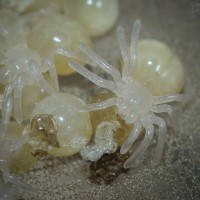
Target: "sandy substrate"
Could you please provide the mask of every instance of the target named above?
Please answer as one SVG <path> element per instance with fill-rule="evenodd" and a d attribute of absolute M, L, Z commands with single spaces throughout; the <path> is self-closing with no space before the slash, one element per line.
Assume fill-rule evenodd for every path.
<path fill-rule="evenodd" d="M 19 191 L 18 200 L 57 200 L 66 199 L 87 200 L 92 199 L 99 200 L 104 199 L 108 200 L 143 199 L 200 199 L 200 160 L 199 156 L 200 150 L 200 48 L 200 9 L 200 0 L 186 0 L 166 1 L 154 0 L 150 1 L 120 0 L 120 16 L 117 24 L 124 26 L 129 39 L 133 22 L 136 18 L 140 18 L 142 24 L 142 28 L 140 38 L 150 38 L 162 41 L 169 45 L 182 61 L 185 69 L 186 78 L 185 89 L 186 92 L 193 90 L 195 95 L 192 101 L 186 106 L 175 105 L 176 110 L 180 125 L 180 130 L 176 134 L 170 127 L 168 130 L 167 142 L 161 162 L 159 166 L 155 167 L 151 165 L 151 154 L 147 155 L 143 162 L 131 170 L 126 174 L 122 174 L 110 185 L 96 185 L 91 183 L 88 178 L 89 172 L 89 164 L 81 159 L 77 156 L 67 159 L 46 158 L 38 162 L 34 169 L 27 173 L 21 178 L 35 188 L 36 192 L 30 193 L 26 193 Z M 116 34 L 116 26 L 112 31 L 106 35 L 95 40 L 95 50 L 103 57 L 113 65 L 119 65 L 120 55 Z M 79 75 L 75 75 L 67 78 L 60 78 L 62 86 L 62 90 L 68 91 L 81 97 L 88 101 L 92 93 L 99 93 L 99 88 L 91 84 Z"/>

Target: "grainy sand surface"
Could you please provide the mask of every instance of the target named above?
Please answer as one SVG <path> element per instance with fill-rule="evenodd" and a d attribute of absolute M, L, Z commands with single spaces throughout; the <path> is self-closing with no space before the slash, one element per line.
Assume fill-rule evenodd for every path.
<path fill-rule="evenodd" d="M 188 92 L 192 90 L 195 92 L 194 99 L 186 106 L 175 105 L 176 110 L 180 125 L 180 129 L 177 133 L 168 127 L 167 141 L 161 163 L 156 167 L 152 166 L 150 161 L 152 157 L 150 153 L 142 163 L 131 170 L 126 174 L 121 174 L 117 180 L 111 185 L 97 185 L 90 183 L 88 177 L 89 171 L 89 167 L 88 163 L 82 160 L 77 156 L 71 158 L 59 159 L 49 157 L 38 162 L 34 169 L 27 173 L 21 178 L 35 188 L 36 192 L 32 193 L 25 193 L 21 191 L 18 194 L 18 200 L 59 200 L 63 199 L 70 200 L 88 200 L 92 199 L 99 200 L 151 199 L 157 200 L 164 199 L 200 199 L 200 160 L 199 156 L 200 150 L 200 48 L 200 9 L 200 0 L 182 0 L 168 1 L 152 0 L 153 1 L 120 0 L 120 16 L 117 24 L 124 26 L 129 40 L 133 22 L 136 18 L 140 18 L 142 23 L 142 28 L 140 38 L 153 38 L 164 42 L 169 45 L 182 61 L 185 69 L 186 76 L 185 91 Z M 113 65 L 119 65 L 120 55 L 116 34 L 116 27 L 105 36 L 95 39 L 94 44 L 95 50 L 103 57 Z M 99 88 L 90 83 L 79 75 L 75 75 L 67 78 L 60 78 L 62 86 L 62 90 L 66 90 L 83 98 L 88 101 L 92 93 L 99 93 Z"/>

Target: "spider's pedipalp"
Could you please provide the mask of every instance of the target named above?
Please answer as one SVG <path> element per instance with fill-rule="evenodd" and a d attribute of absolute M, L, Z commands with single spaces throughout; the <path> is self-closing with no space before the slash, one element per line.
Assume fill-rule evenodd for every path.
<path fill-rule="evenodd" d="M 112 76 L 114 81 L 117 82 L 119 82 L 121 78 L 121 76 L 118 70 L 114 67 L 108 63 L 102 58 L 95 53 L 92 49 L 87 46 L 83 44 L 80 44 L 79 46 L 82 51 L 94 62 L 103 70 Z"/>
<path fill-rule="evenodd" d="M 118 39 L 119 43 L 122 56 L 124 64 L 124 66 L 122 74 L 122 78 L 130 77 L 131 68 L 130 57 L 130 53 L 128 49 L 128 45 L 127 44 L 125 35 L 124 28 L 123 29 L 120 25 L 117 30 L 118 35 Z"/>
<path fill-rule="evenodd" d="M 115 91 L 116 89 L 116 84 L 112 81 L 107 80 L 102 78 L 91 72 L 81 65 L 76 62 L 72 60 L 72 61 L 69 62 L 69 65 L 71 68 L 79 73 L 92 82 L 97 85 L 101 87 L 106 88 L 112 91 Z"/>
<path fill-rule="evenodd" d="M 153 127 L 152 123 L 151 123 L 147 120 L 142 120 L 142 123 L 146 131 L 145 136 L 142 142 L 138 148 L 128 159 L 124 164 L 124 168 L 128 168 L 133 166 L 135 160 L 136 160 L 142 156 L 150 144 L 152 140 L 154 131 L 154 127 Z"/>
<path fill-rule="evenodd" d="M 134 23 L 133 25 L 131 38 L 130 53 L 132 66 L 130 67 L 134 68 L 136 64 L 137 54 L 137 45 L 139 34 L 141 27 L 141 23 L 139 19 L 137 19 Z"/>
<path fill-rule="evenodd" d="M 172 106 L 167 104 L 163 104 L 161 105 L 160 104 L 152 106 L 152 111 L 156 113 L 158 113 L 167 112 L 171 118 L 171 122 L 174 129 L 177 130 L 178 130 L 178 126 L 179 128 L 178 124 L 177 117 L 176 117 L 174 112 Z"/>
<path fill-rule="evenodd" d="M 35 78 L 36 79 L 36 83 L 37 81 L 41 87 L 42 88 L 48 93 L 51 94 L 55 92 L 55 91 L 51 86 L 44 78 L 41 73 L 39 69 L 39 67 L 35 61 L 31 60 L 28 64 L 31 72 Z"/>
<path fill-rule="evenodd" d="M 166 123 L 162 118 L 158 117 L 153 114 L 152 115 L 151 117 L 150 115 L 150 119 L 152 123 L 158 125 L 159 129 L 158 139 L 156 148 L 155 153 L 153 160 L 153 162 L 156 166 L 158 164 L 161 158 L 163 152 L 165 140 L 166 140 L 166 133 L 167 129 L 166 127 Z"/>
<path fill-rule="evenodd" d="M 85 105 L 80 108 L 79 111 L 83 112 L 87 112 L 97 110 L 105 109 L 111 106 L 119 104 L 118 103 L 118 99 L 116 98 L 110 98 L 110 99 L 96 103 L 88 104 Z"/>
<path fill-rule="evenodd" d="M 121 147 L 120 152 L 121 154 L 125 154 L 131 147 L 134 142 L 138 137 L 140 133 L 142 127 L 142 123 L 139 121 L 138 121 L 134 123 L 134 128 L 131 133 L 127 139 L 123 144 Z"/>

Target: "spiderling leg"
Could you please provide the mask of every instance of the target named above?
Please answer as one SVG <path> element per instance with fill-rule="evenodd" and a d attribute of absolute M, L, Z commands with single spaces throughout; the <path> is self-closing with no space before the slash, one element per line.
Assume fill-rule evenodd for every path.
<path fill-rule="evenodd" d="M 172 124 L 174 129 L 177 130 L 178 130 L 179 126 L 178 127 L 178 122 L 174 112 L 172 106 L 171 106 L 167 104 L 164 104 L 160 105 L 155 105 L 152 107 L 152 111 L 156 113 L 158 113 L 167 112 L 171 118 L 171 122 Z"/>
<path fill-rule="evenodd" d="M 100 102 L 96 103 L 88 104 L 81 107 L 79 111 L 83 112 L 87 111 L 87 112 L 91 111 L 104 109 L 117 104 L 118 103 L 118 99 L 116 98 L 110 98 L 110 99 Z"/>
<path fill-rule="evenodd" d="M 107 63 L 104 59 L 100 57 L 90 48 L 83 44 L 80 44 L 80 49 L 94 62 L 102 69 L 108 73 L 112 76 L 114 81 L 117 82 L 119 82 L 121 78 L 121 76 L 118 70 L 111 65 Z"/>
<path fill-rule="evenodd" d="M 165 121 L 161 118 L 154 115 L 153 114 L 150 118 L 151 122 L 154 124 L 158 125 L 159 127 L 159 131 L 158 140 L 155 152 L 155 156 L 154 157 L 153 162 L 156 166 L 158 164 L 161 158 L 163 152 L 165 140 L 166 140 L 166 132 L 167 130 Z"/>
<path fill-rule="evenodd" d="M 20 77 L 14 82 L 14 112 L 16 120 L 19 123 L 21 123 L 23 119 L 22 108 L 21 100 L 22 96 L 22 92 L 23 86 L 24 86 L 22 81 Z"/>
<path fill-rule="evenodd" d="M 11 114 L 13 106 L 13 99 L 12 94 L 13 88 L 13 84 L 9 84 L 7 85 L 6 85 L 3 97 L 2 104 L 2 122 L 0 124 L 0 140 L 4 140 L 2 139 L 4 138 L 7 131 L 9 121 L 10 121 Z"/>
<path fill-rule="evenodd" d="M 39 68 L 36 62 L 32 60 L 33 61 L 29 61 L 29 68 L 33 70 L 31 71 L 36 80 L 45 91 L 50 94 L 55 92 L 55 91 L 51 86 L 44 78 L 39 70 Z"/>
<path fill-rule="evenodd" d="M 58 78 L 54 63 L 53 64 L 52 60 L 49 58 L 46 59 L 47 66 L 51 79 L 52 84 L 55 90 L 58 91 L 59 91 L 59 87 Z"/>
<path fill-rule="evenodd" d="M 9 123 L 12 110 L 13 106 L 12 92 L 13 90 L 13 84 L 9 84 L 7 85 L 6 85 L 3 99 L 2 104 L 2 120 L 3 124 L 7 124 Z"/>
<path fill-rule="evenodd" d="M 154 128 L 152 124 L 153 123 L 148 122 L 148 120 L 142 120 L 142 123 L 146 131 L 145 136 L 145 137 L 142 142 L 138 148 L 128 159 L 124 164 L 124 168 L 128 168 L 133 166 L 135 160 L 136 160 L 142 156 L 150 144 L 153 137 Z"/>
<path fill-rule="evenodd" d="M 76 71 L 95 84 L 101 87 L 106 88 L 112 91 L 116 91 L 116 84 L 112 81 L 107 80 L 102 78 L 91 72 L 81 65 L 74 61 L 70 61 L 69 64 L 69 65 L 72 69 Z"/>
<path fill-rule="evenodd" d="M 121 147 L 120 152 L 121 154 L 125 154 L 131 147 L 132 145 L 135 141 L 139 135 L 142 127 L 142 123 L 139 121 L 138 121 L 134 123 L 134 128 L 128 138 L 123 144 Z"/>
<path fill-rule="evenodd" d="M 131 64 L 132 68 L 137 66 L 134 65 L 136 65 L 137 53 L 137 45 L 139 34 L 141 27 L 141 23 L 139 19 L 137 19 L 134 23 L 133 25 L 131 39 L 130 52 L 131 60 Z"/>
<path fill-rule="evenodd" d="M 154 96 L 154 100 L 155 104 L 161 104 L 175 101 L 182 102 L 186 102 L 189 98 L 190 100 L 190 95 L 188 94 L 170 94 L 168 95 L 158 96 Z"/>
<path fill-rule="evenodd" d="M 130 55 L 127 44 L 126 40 L 125 35 L 124 29 L 120 26 L 119 26 L 117 31 L 118 35 L 118 39 L 119 43 L 122 56 L 124 64 L 124 66 L 122 74 L 122 78 L 125 78 L 130 77 L 131 67 L 130 59 Z"/>

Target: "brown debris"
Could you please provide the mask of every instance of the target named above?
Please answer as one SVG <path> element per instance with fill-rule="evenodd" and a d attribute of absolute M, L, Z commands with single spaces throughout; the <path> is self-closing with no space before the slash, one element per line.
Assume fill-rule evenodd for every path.
<path fill-rule="evenodd" d="M 126 172 L 130 169 L 125 169 L 123 166 L 125 161 L 128 159 L 129 155 L 128 153 L 126 154 L 120 154 L 119 147 L 118 150 L 116 152 L 109 154 L 104 154 L 99 160 L 95 162 L 91 162 L 90 167 L 90 174 L 89 178 L 92 183 L 100 184 L 103 180 L 105 184 L 110 184 L 122 173 L 128 173 Z"/>

